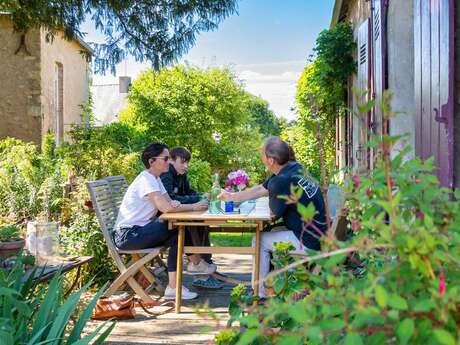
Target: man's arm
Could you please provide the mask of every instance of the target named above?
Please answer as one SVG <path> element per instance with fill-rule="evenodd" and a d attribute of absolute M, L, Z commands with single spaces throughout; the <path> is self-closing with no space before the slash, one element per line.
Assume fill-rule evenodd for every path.
<path fill-rule="evenodd" d="M 256 199 L 264 196 L 268 196 L 268 189 L 264 188 L 262 184 L 259 185 L 243 191 L 234 193 L 228 192 L 223 190 L 219 196 L 217 197 L 221 200 L 226 201 L 231 201 L 242 202 L 247 200 Z"/>

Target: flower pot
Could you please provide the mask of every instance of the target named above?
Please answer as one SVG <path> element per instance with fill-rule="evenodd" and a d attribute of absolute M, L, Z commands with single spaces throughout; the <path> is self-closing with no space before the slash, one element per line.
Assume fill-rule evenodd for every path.
<path fill-rule="evenodd" d="M 25 244 L 25 240 L 23 239 L 17 239 L 19 240 L 4 242 L 0 242 L 0 258 L 4 259 L 13 256 L 17 254 L 21 251 Z"/>

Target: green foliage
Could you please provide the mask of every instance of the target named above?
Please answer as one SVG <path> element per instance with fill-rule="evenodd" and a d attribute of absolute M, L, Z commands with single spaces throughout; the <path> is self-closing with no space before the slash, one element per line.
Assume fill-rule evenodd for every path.
<path fill-rule="evenodd" d="M 315 48 L 313 49 L 317 56 L 316 63 L 319 64 L 317 73 L 318 83 L 321 87 L 329 88 L 334 87 L 334 83 L 345 80 L 356 71 L 356 64 L 352 52 L 356 45 L 353 35 L 353 30 L 351 24 L 347 22 L 340 22 L 332 28 L 328 30 L 323 30 L 319 35 L 317 39 Z M 343 98 L 338 98 L 337 101 L 341 102 Z"/>
<path fill-rule="evenodd" d="M 237 321 L 245 332 L 227 341 L 220 344 L 243 343 L 244 334 L 251 332 L 252 344 L 267 344 L 278 343 L 288 337 L 299 339 L 297 343 L 320 344 L 380 344 L 385 339 L 397 339 L 398 343 L 427 344 L 455 343 L 459 339 L 458 324 L 460 317 L 460 265 L 460 207 L 458 201 L 449 201 L 450 191 L 439 187 L 436 177 L 431 174 L 432 167 L 431 162 L 422 162 L 418 159 L 403 160 L 403 152 L 391 161 L 392 192 L 394 199 L 388 200 L 386 179 L 382 162 L 367 176 L 351 179 L 347 183 L 349 217 L 354 229 L 354 235 L 350 243 L 343 243 L 330 239 L 323 239 L 323 252 L 333 255 L 312 261 L 321 266 L 321 275 L 311 274 L 303 265 L 278 273 L 268 284 L 276 293 L 265 306 L 247 307 L 246 295 L 235 301 L 231 308 L 241 308 L 232 314 L 232 322 Z M 334 250 L 354 248 L 366 264 L 367 274 L 358 279 L 343 266 L 344 256 L 334 254 Z M 273 262 L 276 269 L 282 268 L 295 261 L 288 254 L 287 249 L 278 247 Z M 392 214 L 390 221 L 386 220 L 387 214 Z M 252 317 L 260 321 L 253 325 Z M 223 331 L 228 333 L 234 328 Z"/>
<path fill-rule="evenodd" d="M 238 322 L 243 332 L 233 337 L 221 337 L 231 343 L 238 343 L 267 344 L 289 342 L 301 344 L 380 344 L 391 339 L 393 343 L 410 344 L 456 344 L 460 338 L 459 326 L 460 314 L 460 205 L 460 192 L 442 188 L 433 172 L 433 162 L 405 157 L 411 148 L 405 148 L 390 159 L 391 147 L 401 138 L 384 136 L 383 149 L 379 154 L 375 169 L 363 175 L 350 176 L 345 181 L 347 219 L 350 223 L 352 236 L 348 242 L 339 242 L 331 235 L 322 238 L 322 252 L 309 254 L 303 261 L 321 266 L 320 275 L 310 272 L 311 267 L 295 261 L 289 254 L 289 244 L 278 245 L 274 257 L 275 272 L 266 283 L 274 293 L 263 306 L 252 306 L 245 291 L 235 290 L 236 297 L 229 309 L 231 317 L 229 327 Z M 366 268 L 363 274 L 351 269 L 357 265 Z M 385 118 L 394 114 L 385 105 Z M 371 144 L 381 148 L 382 143 L 374 138 Z"/>
<path fill-rule="evenodd" d="M 191 185 L 194 190 L 201 192 L 207 192 L 210 190 L 212 183 L 212 174 L 211 167 L 209 163 L 196 158 L 193 158 L 190 162 L 188 169 L 188 178 Z"/>
<path fill-rule="evenodd" d="M 91 43 L 95 53 L 95 72 L 104 74 L 109 69 L 115 75 L 115 66 L 129 55 L 134 56 L 137 61 L 149 61 L 155 69 L 168 65 L 180 58 L 184 54 L 194 45 L 197 33 L 217 29 L 219 23 L 224 19 L 237 11 L 237 1 L 233 0 L 184 1 L 174 0 L 153 1 L 141 0 L 92 1 L 88 0 L 70 1 L 66 0 L 48 1 L 42 0 L 32 1 L 4 0 L 0 3 L 0 12 L 9 12 L 16 32 L 25 33 L 30 29 L 45 28 L 47 39 L 52 39 L 58 32 L 62 32 L 67 39 L 84 36 L 81 30 L 84 21 L 91 18 L 97 29 L 105 36 L 105 41 L 101 43 Z"/>
<path fill-rule="evenodd" d="M 275 115 L 272 110 L 270 110 L 268 102 L 259 97 L 248 95 L 249 100 L 248 105 L 249 112 L 251 113 L 254 125 L 259 131 L 263 137 L 279 136 L 281 132 L 281 121 Z"/>
<path fill-rule="evenodd" d="M 88 287 L 87 285 L 78 291 L 72 294 L 66 299 L 63 295 L 63 280 L 59 272 L 48 285 L 36 287 L 31 278 L 23 280 L 25 258 L 19 257 L 11 271 L 0 269 L 0 336 L 4 345 L 22 344 L 43 344 L 47 343 L 60 344 L 79 344 L 100 343 L 109 335 L 115 324 L 108 325 L 104 323 L 82 338 L 82 332 L 98 299 L 104 290 L 100 290 L 83 311 L 78 312 L 77 307 L 81 297 Z"/>
<path fill-rule="evenodd" d="M 62 144 L 57 150 L 59 156 L 62 161 L 65 170 L 73 175 L 85 177 L 89 180 L 93 180 L 112 175 L 123 175 L 131 182 L 135 177 L 143 168 L 138 152 L 146 146 L 149 141 L 146 136 L 129 126 L 117 123 L 101 127 L 74 127 L 70 133 L 71 141 Z"/>
<path fill-rule="evenodd" d="M 62 177 L 58 167 L 53 147 L 55 141 L 49 136 L 45 136 L 41 154 L 32 143 L 24 143 L 16 139 L 8 138 L 0 142 L 0 212 L 4 222 L 18 223 L 41 216 L 45 218 L 55 218 L 58 204 L 51 202 L 62 195 Z"/>
<path fill-rule="evenodd" d="M 323 149 L 324 160 L 327 171 L 331 172 L 335 163 L 335 133 L 336 119 L 345 113 L 345 95 L 347 79 L 356 71 L 356 64 L 353 59 L 352 51 L 355 46 L 352 29 L 350 23 L 341 23 L 331 29 L 322 31 L 317 39 L 315 48 L 316 58 L 304 70 L 298 82 L 296 98 L 297 109 L 300 116 L 299 120 L 284 129 L 281 135 L 292 145 L 297 156 L 311 174 L 319 179 L 319 147 Z M 317 134 L 321 135 L 318 141 Z"/>
<path fill-rule="evenodd" d="M 295 153 L 297 161 L 303 164 L 311 175 L 320 180 L 321 174 L 320 169 L 319 150 L 317 141 L 312 131 L 307 130 L 305 126 L 301 125 L 302 120 L 298 120 L 295 122 L 290 124 L 286 127 L 283 130 L 280 137 L 287 142 L 291 146 Z M 331 161 L 330 155 L 335 154 L 334 150 L 326 149 L 328 155 L 327 162 Z"/>
<path fill-rule="evenodd" d="M 20 237 L 20 230 L 17 226 L 13 225 L 8 225 L 6 226 L 0 226 L 0 240 L 1 242 L 18 240 Z"/>
<path fill-rule="evenodd" d="M 248 95 L 232 73 L 227 69 L 212 68 L 204 70 L 192 67 L 177 66 L 170 69 L 157 72 L 150 70 L 143 73 L 131 86 L 128 108 L 120 115 L 120 122 L 135 128 L 153 140 L 163 141 L 170 147 L 181 145 L 190 149 L 194 158 L 209 162 L 213 171 L 219 171 L 225 174 L 235 168 L 245 167 L 246 171 L 258 182 L 264 171 L 259 158 L 254 155 L 262 141 L 257 126 L 253 125 L 253 114 L 249 110 L 248 104 L 254 104 L 254 98 L 250 103 Z M 269 116 L 265 112 L 260 118 Z"/>

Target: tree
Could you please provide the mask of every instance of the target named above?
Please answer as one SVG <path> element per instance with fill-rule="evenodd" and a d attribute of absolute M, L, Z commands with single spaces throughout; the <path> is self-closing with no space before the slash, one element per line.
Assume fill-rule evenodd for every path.
<path fill-rule="evenodd" d="M 5 11 L 10 14 L 15 30 L 21 33 L 24 41 L 25 35 L 29 29 L 38 28 L 44 28 L 47 33 L 47 39 L 52 39 L 57 32 L 62 31 L 66 39 L 71 39 L 76 37 L 83 38 L 84 34 L 81 30 L 82 23 L 89 18 L 95 23 L 96 28 L 105 35 L 105 42 L 100 44 L 90 43 L 95 51 L 95 73 L 105 73 L 109 68 L 114 74 L 116 65 L 130 54 L 138 61 L 150 61 L 156 70 L 175 61 L 188 51 L 194 45 L 197 34 L 204 31 L 215 30 L 221 21 L 237 11 L 237 0 L 202 0 L 198 1 L 168 0 L 95 0 L 36 0 L 32 1 L 10 0 L 1 0 L 0 11 Z"/>
<path fill-rule="evenodd" d="M 248 108 L 252 116 L 254 125 L 258 128 L 261 134 L 265 137 L 274 136 L 274 135 L 278 136 L 281 131 L 280 120 L 276 117 L 274 113 L 269 107 L 268 102 L 261 98 L 249 94 Z"/>
<path fill-rule="evenodd" d="M 179 65 L 169 69 L 164 69 L 158 72 L 151 70 L 146 71 L 133 82 L 128 99 L 128 107 L 120 116 L 120 121 L 136 128 L 153 139 L 164 141 L 169 146 L 181 145 L 190 149 L 195 157 L 210 163 L 213 170 L 225 172 L 233 168 L 245 168 L 257 178 L 264 172 L 257 154 L 262 139 L 257 128 L 253 128 L 251 114 L 248 109 L 248 94 L 236 77 L 227 69 L 212 68 L 204 70 L 198 68 Z"/>
<path fill-rule="evenodd" d="M 282 134 L 287 138 L 291 137 L 296 141 L 296 135 L 299 135 L 305 145 L 302 152 L 298 144 L 294 144 L 294 150 L 299 157 L 303 157 L 305 166 L 313 171 L 319 172 L 319 145 L 322 147 L 326 169 L 331 170 L 334 164 L 336 134 L 335 129 L 337 118 L 344 115 L 346 110 L 345 105 L 346 85 L 348 78 L 356 71 L 356 64 L 353 59 L 352 51 L 355 46 L 352 27 L 349 23 L 341 23 L 331 29 L 322 31 L 316 41 L 315 49 L 316 57 L 304 70 L 297 84 L 296 103 L 300 118 L 299 122 Z M 311 110 L 314 102 L 315 111 Z M 296 126 L 303 126 L 302 130 Z"/>

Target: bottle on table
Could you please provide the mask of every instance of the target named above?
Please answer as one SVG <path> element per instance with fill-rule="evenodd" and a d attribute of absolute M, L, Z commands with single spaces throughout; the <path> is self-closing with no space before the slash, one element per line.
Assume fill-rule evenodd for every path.
<path fill-rule="evenodd" d="M 213 184 L 211 189 L 209 207 L 209 213 L 213 214 L 217 214 L 222 213 L 221 206 L 221 201 L 217 198 L 221 191 L 221 188 L 219 182 L 219 176 L 217 173 L 214 175 L 214 179 Z"/>

